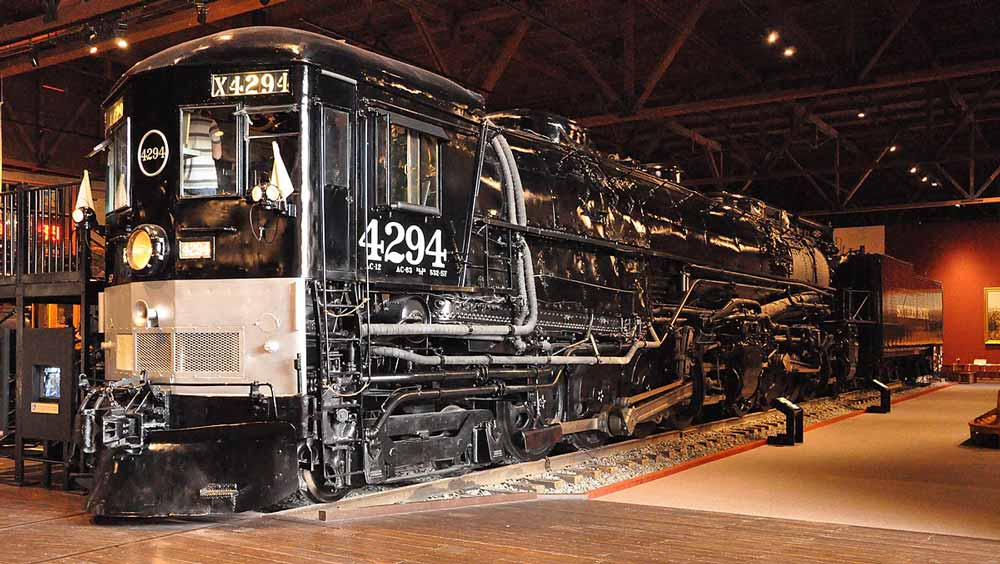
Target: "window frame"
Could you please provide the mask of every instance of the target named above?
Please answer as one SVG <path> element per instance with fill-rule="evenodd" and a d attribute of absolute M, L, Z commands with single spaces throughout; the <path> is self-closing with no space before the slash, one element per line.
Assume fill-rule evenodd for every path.
<path fill-rule="evenodd" d="M 236 144 L 236 172 L 236 194 L 212 195 L 185 194 L 184 185 L 184 165 L 185 161 L 183 132 L 185 112 L 208 109 L 233 108 L 233 114 L 236 118 L 236 124 L 235 129 L 238 134 L 242 134 L 245 116 L 242 112 L 242 103 L 233 104 L 207 104 L 181 105 L 178 109 L 178 136 L 179 140 L 178 151 L 179 155 L 178 174 L 178 198 L 185 200 L 210 199 L 237 199 L 242 198 L 245 192 L 246 173 L 241 165 L 245 160 L 245 139 L 237 139 Z M 242 170 L 244 174 L 239 174 Z"/>
<path fill-rule="evenodd" d="M 438 217 L 442 216 L 443 187 L 441 169 L 442 144 L 446 144 L 450 140 L 450 136 L 442 127 L 392 112 L 377 110 L 374 114 L 375 151 L 370 158 L 375 167 L 372 182 L 375 192 L 375 202 L 377 207 L 386 207 L 390 209 Z M 394 200 L 391 196 L 391 177 L 389 167 L 392 144 L 391 128 L 394 124 L 414 133 L 429 135 L 436 140 L 434 155 L 436 163 L 437 197 L 434 206 L 423 205 Z M 384 148 L 386 159 L 383 169 L 385 180 L 385 186 L 378 186 L 378 148 Z M 379 121 L 384 121 L 385 140 L 378 139 Z"/>
<path fill-rule="evenodd" d="M 320 102 L 319 106 L 321 118 L 320 147 L 322 159 L 322 171 L 324 187 L 328 185 L 333 187 L 350 188 L 352 184 L 352 175 L 354 171 L 355 163 L 353 163 L 352 154 L 354 144 L 352 136 L 354 132 L 355 125 L 353 120 L 351 111 L 337 106 Z M 330 180 L 327 157 L 329 151 L 327 135 L 329 127 L 329 116 L 334 113 L 343 114 L 347 118 L 346 122 L 347 126 L 346 132 L 347 148 L 345 159 L 346 169 L 344 173 L 344 184 L 333 184 Z"/>
<path fill-rule="evenodd" d="M 298 152 L 296 158 L 301 159 L 305 149 L 302 145 L 303 141 L 302 126 L 300 119 L 296 133 L 291 133 L 250 136 L 250 115 L 263 113 L 287 111 L 301 115 L 301 105 L 296 103 L 291 104 L 284 104 L 253 106 L 243 104 L 237 109 L 236 114 L 241 124 L 238 128 L 241 132 L 240 155 L 242 162 L 239 167 L 242 172 L 241 179 L 244 185 L 243 190 L 249 189 L 251 159 L 250 154 L 250 142 L 255 139 L 275 139 L 285 137 L 298 137 Z M 285 162 L 286 168 L 291 163 Z M 301 185 L 295 188 L 301 189 Z"/>
<path fill-rule="evenodd" d="M 108 182 L 107 202 L 113 203 L 115 207 L 111 208 L 106 204 L 105 213 L 112 214 L 131 208 L 132 197 L 131 170 L 132 160 L 131 129 L 131 117 L 127 116 L 121 119 L 106 132 L 106 136 L 104 150 L 108 150 L 108 180 L 112 180 L 110 176 L 112 158 L 117 158 L 115 152 L 116 148 L 112 138 L 124 129 L 125 133 L 125 190 L 126 200 L 124 204 L 114 201 L 117 183 L 117 178 L 114 179 L 114 183 Z"/>

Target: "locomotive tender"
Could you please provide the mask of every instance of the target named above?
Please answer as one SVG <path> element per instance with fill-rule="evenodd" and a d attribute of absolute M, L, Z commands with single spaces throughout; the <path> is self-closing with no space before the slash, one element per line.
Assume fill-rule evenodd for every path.
<path fill-rule="evenodd" d="M 591 149 L 584 130 L 557 116 L 519 111 L 486 115 L 482 97 L 434 74 L 309 32 L 257 26 L 222 32 L 165 50 L 137 64 L 119 81 L 104 105 L 108 155 L 107 284 L 101 307 L 105 372 L 96 375 L 79 413 L 82 450 L 96 471 L 88 510 L 101 515 L 197 515 L 267 506 L 301 489 L 316 500 L 333 500 L 361 484 L 378 484 L 544 456 L 561 440 L 585 448 L 661 425 L 685 426 L 711 403 L 735 414 L 767 405 L 782 393 L 800 398 L 852 385 L 858 352 L 854 325 L 842 316 L 830 273 L 835 251 L 829 229 L 743 196 L 703 196 Z M 80 209 L 78 220 L 94 222 L 90 210 Z"/>

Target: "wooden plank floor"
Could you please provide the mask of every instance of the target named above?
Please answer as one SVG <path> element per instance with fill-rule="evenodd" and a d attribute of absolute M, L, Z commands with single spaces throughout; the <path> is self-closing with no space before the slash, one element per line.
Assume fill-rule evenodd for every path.
<path fill-rule="evenodd" d="M 80 511 L 82 497 L 61 492 L 0 485 L 0 564 L 39 562 L 120 564 L 134 562 L 177 563 L 208 562 L 230 564 L 249 562 L 299 563 L 394 562 L 419 563 L 446 562 L 504 563 L 683 562 L 896 563 L 1000 563 L 1000 542 L 969 538 L 635 505 L 604 503 L 579 499 L 556 499 L 444 508 L 418 504 L 399 507 L 399 513 L 332 512 L 328 523 L 291 516 L 251 514 L 219 521 L 134 521 L 97 524 Z"/>

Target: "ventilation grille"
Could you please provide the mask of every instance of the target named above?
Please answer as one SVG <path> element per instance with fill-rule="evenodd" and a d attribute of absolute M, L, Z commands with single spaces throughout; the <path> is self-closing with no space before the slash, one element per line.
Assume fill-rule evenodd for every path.
<path fill-rule="evenodd" d="M 171 372 L 173 367 L 172 362 L 171 335 L 164 333 L 138 333 L 135 337 L 135 363 L 137 371 L 145 371 L 151 374 L 161 374 Z"/>
<path fill-rule="evenodd" d="M 240 363 L 241 355 L 241 340 L 239 332 L 179 332 L 175 334 L 174 365 L 175 372 L 239 373 L 241 369 Z"/>

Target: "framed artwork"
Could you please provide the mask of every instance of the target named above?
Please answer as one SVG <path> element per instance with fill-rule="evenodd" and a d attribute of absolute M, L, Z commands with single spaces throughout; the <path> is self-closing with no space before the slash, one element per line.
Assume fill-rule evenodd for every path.
<path fill-rule="evenodd" d="M 996 287 L 985 288 L 985 344 L 990 345 L 1000 345 L 1000 288 Z"/>

